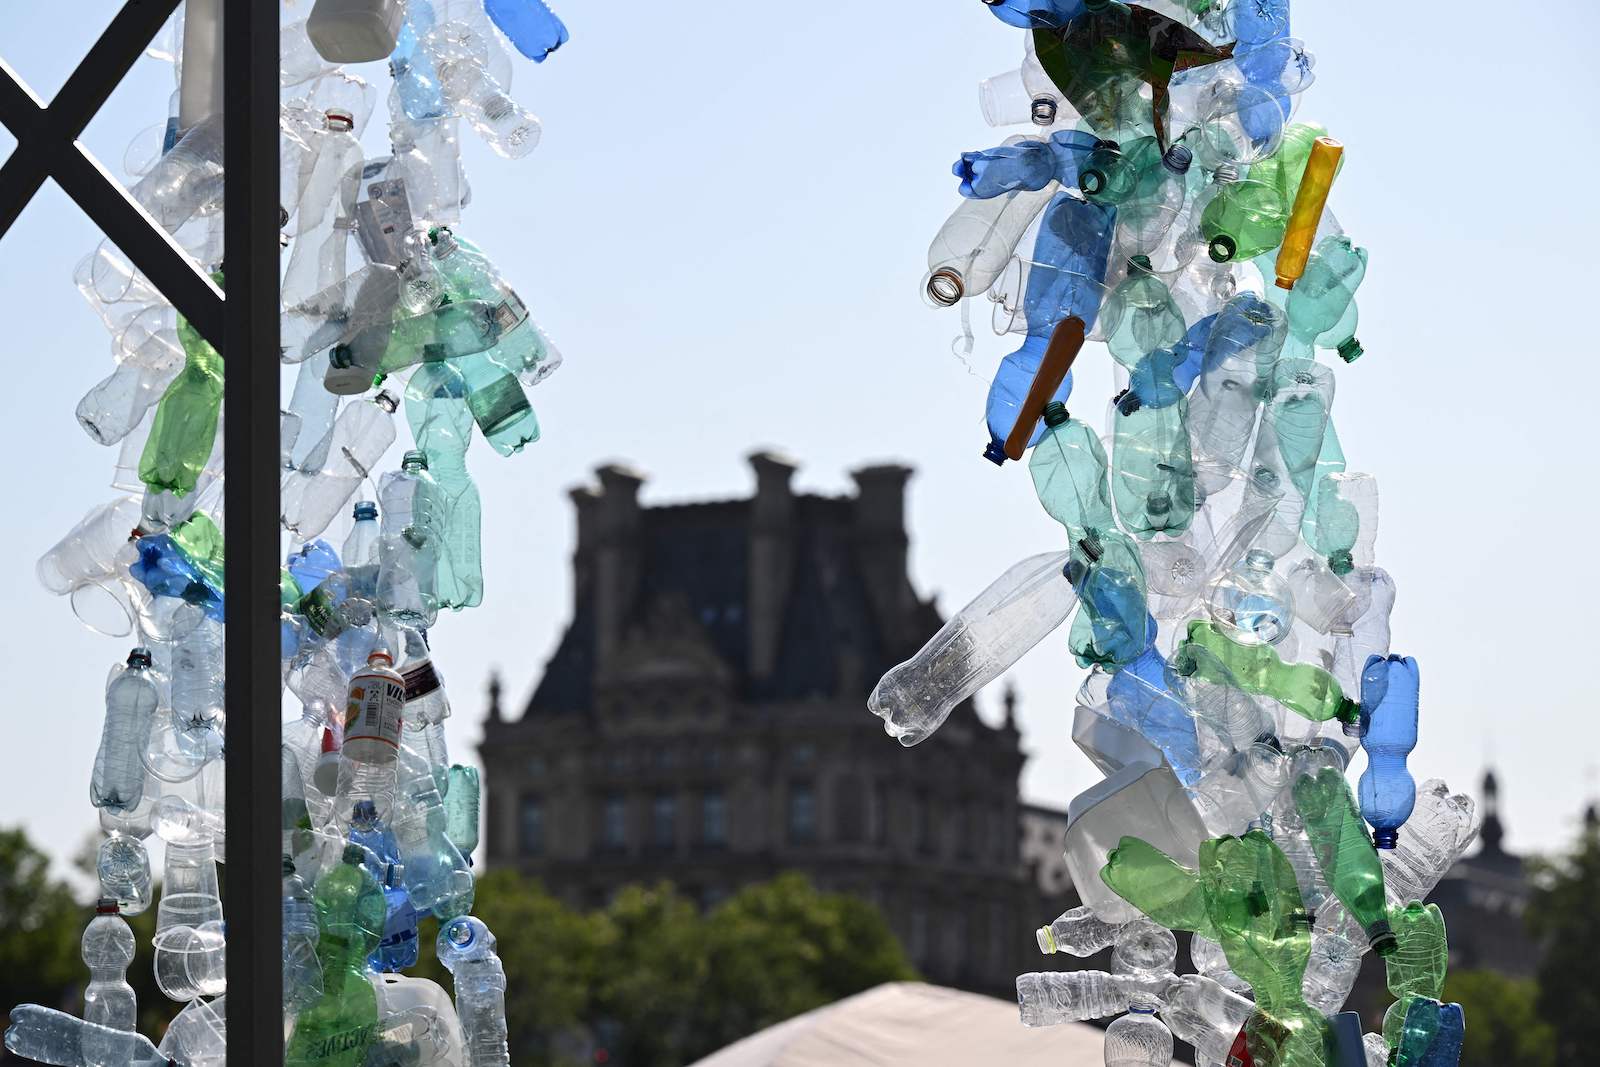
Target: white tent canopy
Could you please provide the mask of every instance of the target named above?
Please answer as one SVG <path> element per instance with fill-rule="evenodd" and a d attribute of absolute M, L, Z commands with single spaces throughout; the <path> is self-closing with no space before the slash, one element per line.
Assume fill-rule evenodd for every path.
<path fill-rule="evenodd" d="M 698 1061 L 693 1067 L 928 1067 L 1095 1067 L 1103 1062 L 1103 1031 L 1082 1022 L 1032 1030 L 1021 1026 L 1015 1003 L 937 986 L 908 982 L 885 984 L 767 1028 Z"/>

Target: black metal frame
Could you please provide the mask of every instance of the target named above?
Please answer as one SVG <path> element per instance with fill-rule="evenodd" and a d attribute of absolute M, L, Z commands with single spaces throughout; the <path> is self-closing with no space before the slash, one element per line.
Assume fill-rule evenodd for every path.
<path fill-rule="evenodd" d="M 224 0 L 224 65 L 227 77 L 223 122 L 226 211 L 224 239 L 227 297 L 76 139 L 179 5 L 179 0 L 127 0 L 48 106 L 0 58 L 0 119 L 19 143 L 0 171 L 0 238 L 47 179 L 53 179 L 169 301 L 226 358 L 224 410 L 227 624 L 225 701 L 229 716 L 225 761 L 227 781 L 228 1056 L 236 1066 L 283 1063 L 281 992 L 281 731 L 278 618 L 279 472 L 278 4 L 249 0 Z"/>

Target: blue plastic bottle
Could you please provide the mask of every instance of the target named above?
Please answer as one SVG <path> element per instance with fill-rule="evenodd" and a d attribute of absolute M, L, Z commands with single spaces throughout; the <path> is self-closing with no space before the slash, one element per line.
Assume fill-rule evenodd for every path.
<path fill-rule="evenodd" d="M 1079 167 L 1097 142 L 1092 134 L 1075 130 L 1058 132 L 1047 141 L 1029 139 L 975 152 L 964 152 L 952 167 L 952 171 L 960 180 L 959 190 L 962 196 L 973 199 L 988 199 L 1017 190 L 1038 191 L 1054 180 L 1069 188 L 1078 185 Z"/>
<path fill-rule="evenodd" d="M 1042 28 L 1059 29 L 1072 19 L 1083 13 L 1085 9 L 1084 0 L 996 0 L 988 5 L 990 10 L 999 20 L 1008 25 L 1026 29 Z"/>
<path fill-rule="evenodd" d="M 333 573 L 341 569 L 342 564 L 338 554 L 328 542 L 319 538 L 305 544 L 290 554 L 286 562 L 287 568 L 296 581 L 303 594 L 311 592 Z"/>
<path fill-rule="evenodd" d="M 1419 1062 L 1419 1067 L 1459 1067 L 1465 1028 L 1463 1011 L 1459 1003 L 1447 1003 L 1439 1007 L 1436 1033 L 1426 1052 Z"/>
<path fill-rule="evenodd" d="M 1137 730 L 1164 754 L 1178 779 L 1187 786 L 1200 778 L 1201 755 L 1193 717 L 1182 700 L 1173 694 L 1166 681 L 1167 665 L 1159 651 L 1152 645 L 1111 677 L 1107 691 L 1108 702 L 1114 719 Z"/>
<path fill-rule="evenodd" d="M 1389 850 L 1396 846 L 1398 829 L 1412 813 L 1415 801 L 1415 781 L 1406 766 L 1406 757 L 1416 745 L 1418 734 L 1419 671 L 1415 660 L 1409 657 L 1371 655 L 1362 672 L 1361 713 L 1368 726 L 1361 742 L 1369 762 L 1358 783 L 1361 814 L 1372 828 L 1375 847 Z"/>
<path fill-rule="evenodd" d="M 484 0 L 485 11 L 494 23 L 507 37 L 521 54 L 536 62 L 542 62 L 547 56 L 569 40 L 569 34 L 561 19 L 541 0 Z"/>
<path fill-rule="evenodd" d="M 1046 338 L 1029 336 L 1021 347 L 1003 358 L 992 381 L 986 403 L 986 419 L 991 438 L 983 453 L 984 457 L 998 465 L 1005 463 L 1004 443 L 1016 421 L 1017 413 L 1026 396 L 1047 348 Z M 1072 376 L 1070 370 L 1051 399 L 1065 402 L 1072 389 Z M 1030 447 L 1042 437 L 1046 424 L 1041 420 L 1029 443 Z"/>
<path fill-rule="evenodd" d="M 225 621 L 225 601 L 223 591 L 212 584 L 170 535 L 161 534 L 142 537 L 137 540 L 137 556 L 129 566 L 131 576 L 146 587 L 153 596 L 177 598 L 202 608 L 207 617 L 219 622 Z"/>
<path fill-rule="evenodd" d="M 388 863 L 381 881 L 387 907 L 387 912 L 383 935 L 378 947 L 368 958 L 369 965 L 374 971 L 399 973 L 416 964 L 419 954 L 418 915 L 404 886 L 401 868 L 396 863 Z"/>
<path fill-rule="evenodd" d="M 408 118 L 418 122 L 441 118 L 450 112 L 443 98 L 436 69 L 428 52 L 419 46 L 419 40 L 435 25 L 435 15 L 430 0 L 408 0 L 405 19 L 389 62 L 390 70 L 402 108 Z"/>

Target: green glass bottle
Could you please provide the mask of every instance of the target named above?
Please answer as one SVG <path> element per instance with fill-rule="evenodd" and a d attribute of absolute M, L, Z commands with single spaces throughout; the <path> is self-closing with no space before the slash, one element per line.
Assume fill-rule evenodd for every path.
<path fill-rule="evenodd" d="M 1266 644 L 1246 645 L 1233 641 L 1209 620 L 1190 620 L 1185 639 L 1173 660 L 1174 664 L 1200 672 L 1203 680 L 1223 684 L 1233 684 L 1247 692 L 1271 698 L 1311 721 L 1322 722 L 1336 718 L 1349 730 L 1359 726 L 1360 703 L 1344 696 L 1339 682 L 1327 671 L 1310 664 L 1285 664 L 1273 646 Z M 1184 646 L 1194 646 L 1209 652 L 1211 656 L 1184 656 Z M 1207 673 L 1214 664 L 1226 669 L 1227 677 L 1210 677 Z"/>
<path fill-rule="evenodd" d="M 1040 503 L 1048 513 L 1065 527 L 1073 544 L 1116 528 L 1108 484 L 1108 461 L 1098 435 L 1082 421 L 1072 419 L 1060 401 L 1052 401 L 1044 407 L 1043 419 L 1047 429 L 1030 455 L 1029 468 Z"/>
<path fill-rule="evenodd" d="M 1108 855 L 1100 874 L 1102 881 L 1122 898 L 1161 925 L 1169 929 L 1193 932 L 1212 940 L 1217 940 L 1207 909 L 1206 894 L 1199 875 L 1140 838 L 1124 837 Z"/>
<path fill-rule="evenodd" d="M 1437 905 L 1413 901 L 1403 907 L 1389 908 L 1389 919 L 1397 945 L 1385 960 L 1388 990 L 1396 999 L 1385 1014 L 1383 1025 L 1383 1037 L 1393 1048 L 1400 1043 L 1406 1017 L 1412 1001 L 1419 997 L 1438 1000 L 1442 998 L 1448 960 L 1448 945 L 1443 915 Z"/>
<path fill-rule="evenodd" d="M 1397 945 L 1389 923 L 1382 867 L 1343 772 L 1327 766 L 1315 774 L 1304 774 L 1293 783 L 1294 798 L 1322 872 L 1335 894 L 1368 935 L 1373 951 L 1387 957 Z"/>
<path fill-rule="evenodd" d="M 212 453 L 223 396 L 223 358 L 181 314 L 177 319 L 177 333 L 185 354 L 185 365 L 160 398 L 140 462 L 139 479 L 154 492 L 169 491 L 181 498 L 194 489 Z M 220 272 L 213 277 L 221 284 Z"/>
<path fill-rule="evenodd" d="M 367 976 L 366 959 L 382 940 L 387 910 L 385 898 L 378 882 L 363 868 L 364 849 L 353 844 L 346 847 L 341 862 L 317 879 L 314 898 L 320 933 L 317 950 L 322 969 L 324 990 L 322 996 L 299 1015 L 285 1052 L 285 1067 L 362 1067 L 378 1021 L 376 995 Z"/>
<path fill-rule="evenodd" d="M 1137 255 L 1128 260 L 1126 276 L 1109 293 L 1100 311 L 1099 324 L 1113 358 L 1131 371 L 1150 353 L 1158 349 L 1170 348 L 1183 339 L 1187 327 L 1182 314 L 1166 284 L 1154 274 L 1148 256 Z"/>
<path fill-rule="evenodd" d="M 1196 508 L 1196 486 L 1187 425 L 1187 401 L 1173 382 L 1171 361 L 1150 360 L 1156 379 L 1155 389 L 1169 388 L 1178 394 L 1175 401 L 1160 407 L 1140 405 L 1134 393 L 1127 393 L 1118 406 L 1114 421 L 1111 479 L 1116 508 L 1125 528 L 1144 541 L 1159 533 L 1175 536 L 1188 529 Z"/>
<path fill-rule="evenodd" d="M 431 473 L 445 500 L 443 542 L 436 578 L 436 592 L 439 608 L 468 608 L 482 603 L 483 579 L 481 560 L 481 506 L 479 492 L 465 464 L 474 421 L 467 399 L 466 384 L 460 371 L 450 362 L 424 364 L 411 376 L 406 389 L 406 413 L 417 448 L 426 454 Z"/>

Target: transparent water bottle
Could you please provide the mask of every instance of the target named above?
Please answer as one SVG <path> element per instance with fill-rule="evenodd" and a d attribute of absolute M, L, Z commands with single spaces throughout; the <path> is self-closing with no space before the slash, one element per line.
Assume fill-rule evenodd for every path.
<path fill-rule="evenodd" d="M 324 441 L 313 450 L 325 458 L 316 470 L 299 469 L 287 473 L 282 485 L 282 520 L 285 527 L 304 540 L 320 535 L 344 507 L 394 441 L 396 432 L 392 416 L 399 402 L 390 394 L 382 391 L 373 398 L 349 404 L 338 417 Z"/>
<path fill-rule="evenodd" d="M 1044 955 L 1061 951 L 1079 957 L 1086 957 L 1112 945 L 1115 941 L 1122 924 L 1106 922 L 1098 917 L 1087 906 L 1080 906 L 1064 913 L 1051 923 L 1037 930 L 1036 935 L 1040 950 Z"/>
<path fill-rule="evenodd" d="M 23 1004 L 11 1010 L 9 1027 L 3 1036 L 6 1049 L 16 1055 L 40 1063 L 79 1067 L 90 1063 L 89 1056 L 124 1067 L 169 1067 L 171 1061 L 141 1034 L 98 1025 L 56 1010 L 33 1004 Z"/>
<path fill-rule="evenodd" d="M 89 980 L 85 988 L 83 1017 L 87 1022 L 121 1031 L 133 1031 L 137 1021 L 137 1000 L 135 991 L 126 979 L 126 972 L 136 953 L 136 941 L 131 929 L 119 913 L 117 901 L 111 898 L 101 898 L 95 907 L 95 916 L 86 927 L 81 944 L 82 959 L 89 970 Z M 112 1056 L 114 1049 L 96 1049 L 84 1061 L 92 1067 L 119 1067 Z"/>
<path fill-rule="evenodd" d="M 97 852 L 96 871 L 102 897 L 113 899 L 118 905 L 120 914 L 126 916 L 138 915 L 147 910 L 152 900 L 152 879 L 149 855 L 143 843 L 139 838 L 127 833 L 112 832 L 102 841 Z"/>
<path fill-rule="evenodd" d="M 482 921 L 472 916 L 462 916 L 442 924 L 436 947 L 437 957 L 452 974 L 455 986 L 455 1000 L 466 1046 L 466 1067 L 509 1067 L 505 1005 L 506 978 L 499 958 L 495 951 L 495 938 Z"/>
<path fill-rule="evenodd" d="M 140 756 L 149 736 L 152 719 L 160 703 L 160 693 L 151 675 L 151 655 L 147 648 L 135 648 L 130 652 L 125 669 L 114 674 L 106 690 L 106 712 L 91 784 L 91 803 L 96 807 L 126 810 L 137 806 L 144 796 L 147 773 Z"/>

